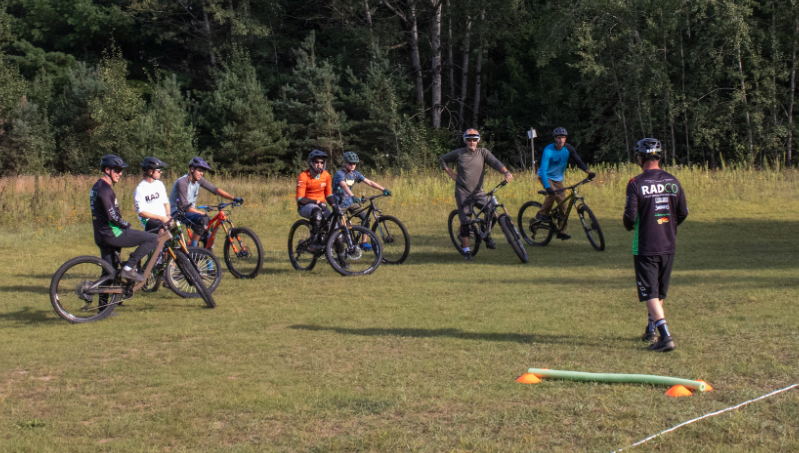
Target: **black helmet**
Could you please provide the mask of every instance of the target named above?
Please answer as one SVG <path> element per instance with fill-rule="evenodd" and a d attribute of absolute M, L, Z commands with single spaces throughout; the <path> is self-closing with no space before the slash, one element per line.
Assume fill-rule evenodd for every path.
<path fill-rule="evenodd" d="M 322 170 L 323 172 L 326 168 L 326 161 L 329 156 L 325 152 L 320 150 L 315 149 L 309 153 L 307 161 L 309 168 L 312 174 L 316 172 L 313 165 L 313 161 L 320 158 L 325 160 L 325 164 Z"/>
<path fill-rule="evenodd" d="M 151 170 L 160 169 L 169 165 L 155 157 L 146 157 L 141 164 L 141 167 L 145 170 Z"/>
<path fill-rule="evenodd" d="M 346 163 L 359 163 L 359 159 L 358 155 L 354 152 L 350 151 L 343 153 L 343 161 Z"/>
<path fill-rule="evenodd" d="M 189 163 L 189 167 L 201 168 L 202 169 L 210 171 L 211 169 L 210 165 L 203 159 L 201 157 L 197 156 L 192 159 Z"/>
<path fill-rule="evenodd" d="M 552 132 L 553 137 L 559 136 L 560 135 L 567 136 L 568 134 L 566 129 L 562 127 L 558 127 L 554 129 L 553 134 Z"/>
<path fill-rule="evenodd" d="M 100 165 L 101 165 L 101 170 L 104 170 L 106 168 L 126 168 L 128 165 L 120 157 L 115 155 L 109 154 L 102 157 Z"/>
<path fill-rule="evenodd" d="M 638 141 L 636 145 L 635 149 L 644 160 L 655 159 L 659 159 L 661 155 L 661 143 L 659 140 L 652 138 L 645 138 Z"/>

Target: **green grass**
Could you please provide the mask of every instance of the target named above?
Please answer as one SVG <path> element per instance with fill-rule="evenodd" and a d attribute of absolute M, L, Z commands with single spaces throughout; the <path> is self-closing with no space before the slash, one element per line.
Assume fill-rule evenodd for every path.
<path fill-rule="evenodd" d="M 249 200 L 232 218 L 258 232 L 267 253 L 264 273 L 253 281 L 238 281 L 227 273 L 215 295 L 218 309 L 204 309 L 200 300 L 181 299 L 165 289 L 150 295 L 138 295 L 111 319 L 86 325 L 69 325 L 54 314 L 46 292 L 56 267 L 74 255 L 97 253 L 86 217 L 88 182 L 58 178 L 40 182 L 38 216 L 28 212 L 32 191 L 25 181 L 0 180 L 8 188 L 0 201 L 14 221 L 4 220 L 0 240 L 0 451 L 28 452 L 139 451 L 306 451 L 310 452 L 463 451 L 612 451 L 698 415 L 727 407 L 799 381 L 798 245 L 799 189 L 795 173 L 674 170 L 685 186 L 691 213 L 679 234 L 679 246 L 666 313 L 678 349 L 669 354 L 650 354 L 639 340 L 647 315 L 635 295 L 629 234 L 620 226 L 625 184 L 635 167 L 604 168 L 598 181 L 583 192 L 606 232 L 607 252 L 595 252 L 574 223 L 572 240 L 529 250 L 532 262 L 523 266 L 501 240 L 497 251 L 482 250 L 470 264 L 456 254 L 446 233 L 446 215 L 453 207 L 450 184 L 436 174 L 380 177 L 397 195 L 380 206 L 406 222 L 412 238 L 411 256 L 405 266 L 382 266 L 368 278 L 342 278 L 323 261 L 310 273 L 294 272 L 286 256 L 286 236 L 294 218 L 291 180 L 222 180 L 220 186 Z M 799 451 L 799 392 L 791 391 L 676 431 L 631 451 Z M 529 367 L 601 372 L 646 373 L 707 380 L 716 391 L 677 399 L 667 397 L 663 386 L 597 384 L 548 380 L 533 386 L 514 382 Z M 513 214 L 537 189 L 529 175 L 520 178 L 498 194 Z M 119 186 L 128 221 L 133 179 Z"/>

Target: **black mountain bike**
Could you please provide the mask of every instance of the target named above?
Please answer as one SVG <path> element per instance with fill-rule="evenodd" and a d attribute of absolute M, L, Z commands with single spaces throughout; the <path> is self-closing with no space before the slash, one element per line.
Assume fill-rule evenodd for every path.
<path fill-rule="evenodd" d="M 576 205 L 577 213 L 581 221 L 582 226 L 591 245 L 598 251 L 603 251 L 605 247 L 604 237 L 597 219 L 585 202 L 583 197 L 578 194 L 576 188 L 593 180 L 586 179 L 576 184 L 562 189 L 555 192 L 569 191 L 568 196 L 559 204 L 552 207 L 549 214 L 551 222 L 544 222 L 536 219 L 536 215 L 543 205 L 536 201 L 530 201 L 521 206 L 518 216 L 518 222 L 521 228 L 522 237 L 529 245 L 545 246 L 551 241 L 552 237 L 563 229 L 567 224 L 572 208 Z M 565 216 L 560 208 L 567 203 Z M 546 196 L 546 191 L 542 190 L 538 194 Z"/>
<path fill-rule="evenodd" d="M 335 271 L 345 276 L 367 275 L 375 271 L 379 266 L 382 260 L 382 245 L 376 234 L 364 226 L 358 225 L 354 226 L 346 225 L 344 220 L 345 216 L 341 209 L 331 203 L 333 211 L 315 231 L 308 220 L 300 219 L 293 224 L 289 233 L 288 244 L 289 257 L 292 265 L 298 271 L 309 271 L 313 269 L 319 258 L 324 255 Z M 372 247 L 372 251 L 367 251 L 362 248 L 362 239 L 364 235 Z M 327 199 L 331 201 L 332 196 Z"/>
<path fill-rule="evenodd" d="M 363 199 L 368 200 L 369 205 L 347 216 L 347 223 L 349 224 L 356 218 L 360 220 L 357 216 L 362 212 L 366 211 L 366 219 L 361 222 L 361 226 L 369 228 L 373 217 L 375 222 L 370 228 L 382 241 L 383 249 L 382 262 L 388 264 L 401 264 L 407 259 L 410 248 L 410 242 L 408 233 L 406 228 L 400 220 L 393 216 L 387 215 L 383 215 L 382 211 L 376 206 L 374 200 L 387 195 L 382 194 Z"/>
<path fill-rule="evenodd" d="M 524 247 L 519 233 L 505 209 L 504 204 L 499 203 L 495 195 L 498 189 L 505 186 L 507 182 L 503 181 L 487 194 L 490 201 L 479 210 L 475 207 L 475 217 L 469 223 L 471 256 L 477 255 L 481 242 L 488 238 L 495 223 L 499 224 L 508 242 L 521 261 L 525 263 L 529 262 L 529 257 Z M 449 234 L 453 244 L 460 254 L 464 253 L 460 243 L 460 223 L 457 209 L 450 213 L 448 221 Z M 502 208 L 502 214 L 499 214 L 498 218 L 494 219 L 496 213 L 499 208 Z"/>

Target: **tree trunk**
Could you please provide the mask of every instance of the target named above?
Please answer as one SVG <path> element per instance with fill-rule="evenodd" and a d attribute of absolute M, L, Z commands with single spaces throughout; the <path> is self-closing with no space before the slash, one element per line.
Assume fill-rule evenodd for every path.
<path fill-rule="evenodd" d="M 471 19 L 467 17 L 464 47 L 463 52 L 462 72 L 461 91 L 459 99 L 459 127 L 461 130 L 465 128 L 466 123 L 465 118 L 465 105 L 467 93 L 469 68 L 470 48 Z"/>
<path fill-rule="evenodd" d="M 664 43 L 663 54 L 664 68 L 663 75 L 666 79 L 664 84 L 665 90 L 665 98 L 667 113 L 671 134 L 672 155 L 672 159 L 676 161 L 676 140 L 674 124 L 674 118 L 672 110 L 671 95 L 669 85 L 670 81 L 668 75 L 669 74 L 667 57 L 668 53 L 667 46 L 667 37 L 665 32 L 663 36 Z M 665 161 L 667 164 L 668 160 L 666 157 Z M 665 23 L 663 27 L 665 31 Z M 662 9 L 661 11 L 661 17 L 662 15 Z"/>
<path fill-rule="evenodd" d="M 455 81 L 454 68 L 453 45 L 453 37 L 452 28 L 451 9 L 449 15 L 448 20 L 448 58 L 449 80 L 449 98 L 448 102 L 451 102 L 455 97 Z M 450 9 L 450 2 L 451 1 L 447 0 L 447 8 Z M 451 121 L 451 113 L 450 115 L 450 123 Z"/>
<path fill-rule="evenodd" d="M 409 21 L 411 25 L 410 39 L 411 49 L 412 64 L 414 72 L 416 89 L 416 101 L 421 111 L 424 112 L 424 93 L 422 73 L 418 42 L 418 28 L 417 21 L 415 0 L 408 0 L 409 10 Z"/>
<path fill-rule="evenodd" d="M 476 63 L 475 84 L 474 106 L 473 113 L 473 119 L 472 124 L 474 128 L 477 128 L 478 122 L 479 112 L 481 97 L 481 77 L 482 65 L 484 49 L 484 43 L 481 41 Z"/>
<path fill-rule="evenodd" d="M 788 143 L 787 150 L 786 167 L 791 168 L 792 166 L 792 150 L 793 128 L 793 119 L 796 79 L 797 46 L 797 35 L 799 35 L 799 19 L 795 19 L 792 52 L 792 63 L 790 89 L 790 98 L 788 112 Z"/>
<path fill-rule="evenodd" d="M 442 109 L 441 100 L 442 91 L 441 42 L 441 30 L 442 4 L 442 0 L 432 0 L 434 11 L 433 21 L 431 29 L 432 34 L 431 39 L 432 60 L 431 64 L 432 74 L 432 84 L 431 88 L 432 94 L 432 125 L 435 130 L 441 128 L 441 113 Z"/>
<path fill-rule="evenodd" d="M 685 89 L 685 67 L 684 48 L 682 34 L 682 30 L 679 31 L 680 43 L 682 77 L 682 91 L 684 116 L 684 120 L 686 148 L 686 162 L 689 167 L 691 162 L 690 157 L 690 148 L 689 133 L 688 122 L 689 122 L 687 110 L 687 97 Z"/>
<path fill-rule="evenodd" d="M 214 52 L 212 39 L 211 36 L 211 30 L 210 23 L 206 7 L 206 3 L 205 0 L 202 0 L 201 4 L 203 11 L 203 18 L 207 44 L 208 46 L 209 58 L 212 66 L 216 66 L 216 57 Z"/>
<path fill-rule="evenodd" d="M 365 11 L 365 15 L 368 27 L 369 27 L 370 31 L 372 30 L 372 21 L 371 12 L 369 8 L 367 0 L 363 0 L 364 7 Z"/>
<path fill-rule="evenodd" d="M 753 139 L 751 127 L 750 115 L 748 105 L 745 83 L 742 65 L 742 60 L 740 40 L 737 41 L 737 50 L 739 73 L 745 110 L 746 121 L 749 143 L 749 154 L 748 158 L 750 166 L 753 162 L 754 158 Z"/>
<path fill-rule="evenodd" d="M 620 85 L 617 77 L 617 73 L 615 67 L 615 60 L 611 55 L 611 59 L 613 74 L 615 85 L 619 99 L 619 103 L 621 106 L 621 117 L 623 125 L 626 149 L 628 159 L 628 163 L 633 161 L 631 149 L 630 144 L 628 131 L 626 123 L 625 106 L 623 99 L 622 93 L 620 89 Z"/>

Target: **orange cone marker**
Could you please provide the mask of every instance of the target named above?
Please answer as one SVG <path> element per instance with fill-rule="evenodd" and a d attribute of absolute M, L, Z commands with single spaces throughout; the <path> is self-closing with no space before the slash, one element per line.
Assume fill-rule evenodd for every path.
<path fill-rule="evenodd" d="M 713 391 L 713 387 L 710 384 L 705 381 L 701 380 L 697 380 L 697 382 L 701 382 L 705 384 L 706 386 L 705 392 Z"/>
<path fill-rule="evenodd" d="M 531 373 L 525 373 L 516 380 L 517 382 L 525 384 L 536 384 L 541 382 L 541 379 Z"/>
<path fill-rule="evenodd" d="M 671 397 L 677 397 L 692 396 L 692 392 L 689 389 L 682 385 L 675 385 L 668 390 L 665 394 Z"/>

